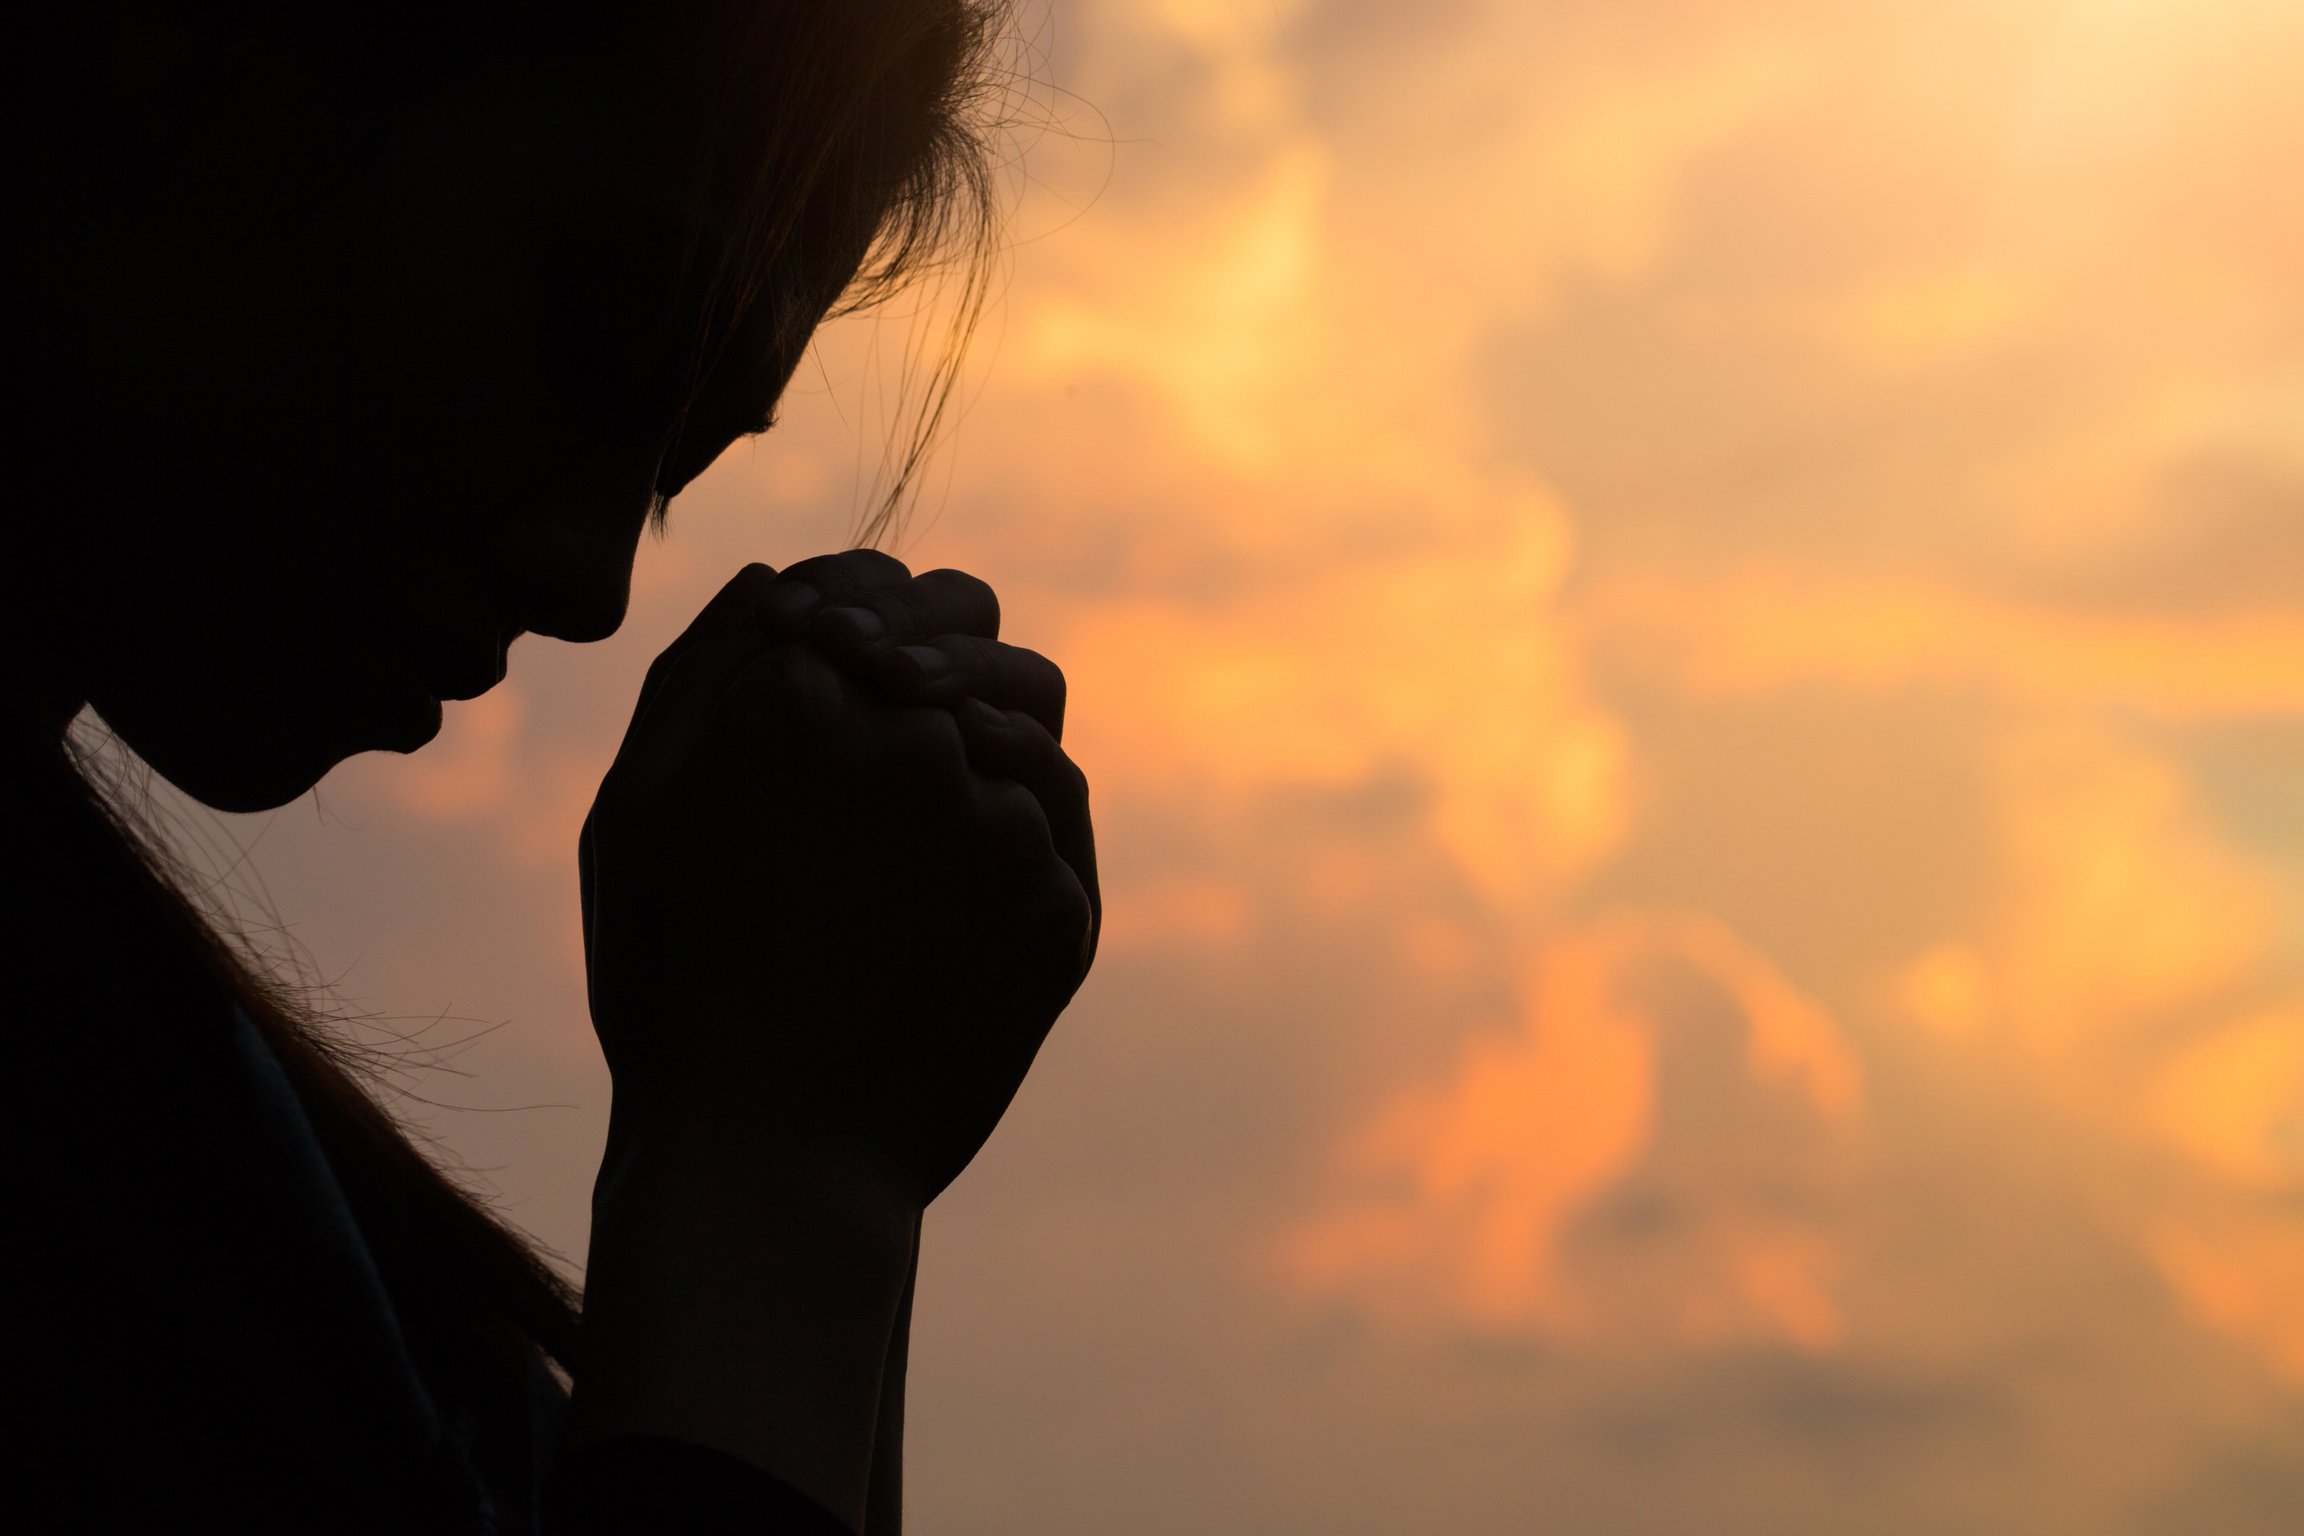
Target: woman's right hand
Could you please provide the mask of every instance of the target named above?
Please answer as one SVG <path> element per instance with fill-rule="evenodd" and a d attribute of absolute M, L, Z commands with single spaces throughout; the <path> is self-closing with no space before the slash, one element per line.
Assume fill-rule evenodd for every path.
<path fill-rule="evenodd" d="M 692 1133 L 775 1166 L 777 1180 L 816 1177 L 917 1212 L 963 1169 L 992 1130 L 1092 959 L 1099 909 L 1085 781 L 1040 718 L 953 693 L 969 676 L 1046 678 L 1054 668 L 980 634 L 848 635 L 836 614 L 815 639 L 790 639 L 794 588 L 853 615 L 856 604 L 933 627 L 939 595 L 973 580 L 942 572 L 914 579 L 889 557 L 851 551 L 788 573 L 751 565 L 729 582 L 651 670 L 629 731 L 588 816 L 579 845 L 592 1013 L 616 1086 L 606 1184 L 624 1147 Z M 913 662 L 889 649 L 902 640 L 932 641 L 957 662 L 936 679 L 909 677 L 910 694 L 943 702 L 900 703 Z"/>

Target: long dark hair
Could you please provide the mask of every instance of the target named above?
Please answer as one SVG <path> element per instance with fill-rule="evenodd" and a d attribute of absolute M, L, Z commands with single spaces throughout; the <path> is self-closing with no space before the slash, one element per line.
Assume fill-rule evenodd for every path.
<path fill-rule="evenodd" d="M 683 14 L 696 87 L 708 93 L 709 144 L 695 167 L 697 200 L 734 191 L 737 228 L 692 241 L 693 276 L 705 298 L 690 371 L 697 378 L 755 304 L 774 297 L 812 227 L 873 231 L 839 311 L 873 305 L 926 272 L 952 279 L 951 328 L 915 385 L 914 431 L 865 527 L 875 533 L 897 515 L 913 473 L 944 419 L 966 337 L 981 308 L 998 232 L 989 105 L 1006 88 L 995 61 L 1007 25 L 1003 0 L 689 0 Z M 577 1370 L 577 1294 L 534 1242 L 437 1166 L 380 1098 L 377 1057 L 333 1028 L 299 987 L 274 972 L 194 893 L 195 881 L 139 806 L 135 784 L 105 772 L 78 736 L 26 742 L 40 835 L 95 912 L 181 982 L 217 990 L 255 1025 L 299 1094 L 428 1373 L 484 1378 L 541 1356 Z M 325 45 L 357 60 L 355 85 L 383 106 L 448 67 L 473 68 L 495 50 L 534 49 L 538 30 L 602 34 L 660 21 L 671 7 L 398 4 L 308 8 L 219 0 L 175 9 L 219 30 L 278 24 L 328 32 Z M 70 44 L 6 70 L 33 138 L 17 140 L 19 200 L 53 211 L 76 196 L 37 142 L 58 132 L 51 114 L 74 112 L 91 161 L 104 164 L 102 130 L 87 127 L 106 93 L 55 61 L 76 56 Z M 109 20 L 90 20 L 77 57 L 98 78 L 108 68 Z"/>
<path fill-rule="evenodd" d="M 999 40 L 1009 36 L 1007 0 L 901 0 L 876 6 L 750 5 L 736 26 L 741 36 L 713 58 L 688 61 L 682 75 L 723 98 L 708 115 L 707 149 L 694 163 L 693 201 L 743 209 L 732 231 L 691 231 L 688 280 L 701 290 L 700 325 L 686 374 L 697 387 L 746 315 L 762 301 L 780 304 L 837 232 L 866 224 L 873 232 L 856 272 L 827 318 L 870 310 L 927 276 L 945 278 L 939 333 L 915 338 L 907 353 L 923 370 L 900 381 L 898 417 L 908 414 L 859 531 L 859 542 L 876 542 L 900 521 L 924 460 L 940 437 L 996 265 L 1001 229 L 992 138 L 1015 104 L 1014 77 L 993 66 Z M 749 61 L 773 57 L 783 66 L 779 90 L 764 95 Z"/>

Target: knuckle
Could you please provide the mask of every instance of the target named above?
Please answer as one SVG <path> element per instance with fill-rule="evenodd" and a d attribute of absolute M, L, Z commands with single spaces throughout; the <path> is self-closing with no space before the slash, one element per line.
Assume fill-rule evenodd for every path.
<path fill-rule="evenodd" d="M 980 591 L 988 595 L 991 591 L 989 584 L 973 573 L 954 567 L 937 567 L 920 573 L 916 580 L 923 583 L 947 584 L 971 590 Z"/>
<path fill-rule="evenodd" d="M 943 650 L 959 665 L 973 674 L 987 674 L 998 666 L 1006 648 L 999 642 L 963 632 L 952 631 L 936 635 L 931 643 Z"/>
<path fill-rule="evenodd" d="M 900 636 L 920 644 L 920 637 L 931 634 L 941 626 L 935 622 L 938 605 L 918 593 L 916 582 L 874 590 L 865 604 L 880 614 Z"/>
<path fill-rule="evenodd" d="M 955 568 L 944 567 L 925 572 L 914 578 L 913 587 L 935 594 L 944 605 L 965 610 L 988 621 L 993 634 L 997 633 L 1000 609 L 997 593 L 989 583 L 974 574 Z"/>
<path fill-rule="evenodd" d="M 1089 798 L 1090 784 L 1085 772 L 1070 757 L 1059 750 L 1055 755 L 1055 765 L 1053 773 L 1057 786 L 1067 798 L 1084 805 Z"/>
<path fill-rule="evenodd" d="M 1034 930 L 1051 963 L 1076 979 L 1081 969 L 1095 916 L 1079 884 L 1053 872 L 1040 888 L 1031 912 Z"/>
<path fill-rule="evenodd" d="M 775 569 L 761 562 L 751 562 L 741 568 L 725 582 L 705 605 L 690 626 L 690 632 L 710 626 L 714 616 L 730 609 L 756 604 L 781 580 Z"/>
<path fill-rule="evenodd" d="M 829 557 L 839 571 L 862 587 L 875 587 L 899 583 L 910 580 L 910 571 L 901 561 L 882 551 L 871 549 L 852 549 Z"/>
<path fill-rule="evenodd" d="M 766 588 L 778 578 L 775 570 L 763 563 L 755 561 L 746 564 L 726 580 L 713 599 L 715 603 L 727 601 L 747 593 Z"/>
<path fill-rule="evenodd" d="M 1010 778 L 981 779 L 976 788 L 975 817 L 990 843 L 1008 850 L 1034 849 L 1050 840 L 1045 813 L 1037 798 L 1026 787 Z"/>
<path fill-rule="evenodd" d="M 808 558 L 790 567 L 783 573 L 784 579 L 802 581 L 818 589 L 827 602 L 836 603 L 853 599 L 858 594 L 909 580 L 909 570 L 899 561 L 879 550 L 854 549 Z"/>
<path fill-rule="evenodd" d="M 1045 709 L 1059 716 L 1067 700 L 1068 683 L 1061 668 L 1045 655 L 1032 649 L 974 636 L 952 635 L 938 637 L 937 643 L 953 653 L 956 659 L 978 674 L 1006 700 L 1028 706 L 1027 713 Z"/>
<path fill-rule="evenodd" d="M 1035 707 L 1045 707 L 1052 713 L 1060 715 L 1067 700 L 1068 681 L 1061 667 L 1053 660 L 1041 652 L 1018 646 L 1003 646 L 1001 650 L 1004 666 L 1019 688 L 1026 690 Z"/>

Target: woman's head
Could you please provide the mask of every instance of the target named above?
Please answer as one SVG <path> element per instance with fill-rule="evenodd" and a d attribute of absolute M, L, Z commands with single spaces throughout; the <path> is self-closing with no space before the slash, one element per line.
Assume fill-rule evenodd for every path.
<path fill-rule="evenodd" d="M 518 633 L 596 640 L 620 623 L 638 536 L 663 503 L 739 435 L 762 428 L 817 323 L 847 296 L 871 296 L 940 254 L 982 257 L 984 169 L 966 116 L 990 21 L 981 0 L 683 0 L 653 6 L 376 4 L 313 8 L 185 1 L 120 7 L 28 87 L 39 126 L 21 188 L 42 230 L 34 312 L 16 318 L 51 395 L 26 442 L 42 498 L 17 608 L 39 627 L 44 667 L 181 788 L 227 809 L 281 804 L 353 751 L 420 746 L 438 728 L 438 699 L 470 696 L 497 681 Z"/>

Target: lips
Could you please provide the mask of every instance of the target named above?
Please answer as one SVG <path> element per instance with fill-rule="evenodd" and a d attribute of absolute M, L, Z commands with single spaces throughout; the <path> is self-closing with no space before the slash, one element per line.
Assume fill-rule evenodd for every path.
<path fill-rule="evenodd" d="M 482 695 L 504 679 L 508 670 L 508 641 L 503 636 L 425 637 L 429 643 L 419 642 L 415 670 L 427 692 L 440 701 L 465 701 Z"/>

